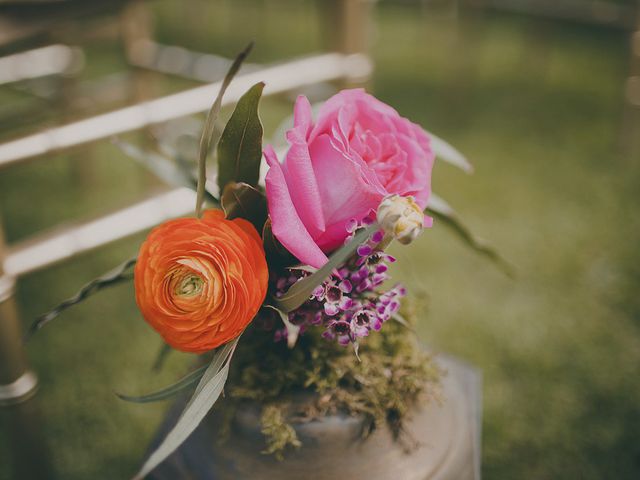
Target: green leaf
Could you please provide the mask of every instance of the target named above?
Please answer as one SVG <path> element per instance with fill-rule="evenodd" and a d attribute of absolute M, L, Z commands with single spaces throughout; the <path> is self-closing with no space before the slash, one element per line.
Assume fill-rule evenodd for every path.
<path fill-rule="evenodd" d="M 285 326 L 287 333 L 287 344 L 290 349 L 294 347 L 297 341 L 298 337 L 300 333 L 301 327 L 290 322 L 289 318 L 287 313 L 272 305 L 264 305 L 264 307 L 273 311 L 278 314 L 280 318 Z"/>
<path fill-rule="evenodd" d="M 223 81 L 217 96 L 206 118 L 200 143 L 199 152 L 196 205 L 196 216 L 200 217 L 205 194 L 206 174 L 206 162 L 208 154 L 217 139 L 215 136 L 215 125 L 221 109 L 223 95 L 243 62 L 250 52 L 253 46 L 252 41 L 236 58 L 227 73 Z"/>
<path fill-rule="evenodd" d="M 277 240 L 273 234 L 272 229 L 271 219 L 268 217 L 262 230 L 262 236 L 263 244 L 268 263 L 271 267 L 280 268 L 292 265 L 298 262 L 296 258 Z"/>
<path fill-rule="evenodd" d="M 175 383 L 152 393 L 140 396 L 134 396 L 126 395 L 116 392 L 115 394 L 122 400 L 135 403 L 148 403 L 155 402 L 167 399 L 196 384 L 202 377 L 208 366 L 203 366 L 190 373 Z"/>
<path fill-rule="evenodd" d="M 173 351 L 172 347 L 163 341 L 151 369 L 154 372 L 159 372 L 162 368 L 169 354 Z"/>
<path fill-rule="evenodd" d="M 437 219 L 453 230 L 464 242 L 474 250 L 490 259 L 511 278 L 515 277 L 515 269 L 513 265 L 505 259 L 487 242 L 483 239 L 473 234 L 470 229 L 466 226 L 453 208 L 442 198 L 432 193 L 427 207 L 425 211 L 431 214 Z"/>
<path fill-rule="evenodd" d="M 27 340 L 40 329 L 45 325 L 57 317 L 65 310 L 83 301 L 90 296 L 107 287 L 115 285 L 133 278 L 129 271 L 135 264 L 137 257 L 128 260 L 108 272 L 84 285 L 76 294 L 62 302 L 48 312 L 37 318 L 32 324 L 28 330 L 25 339 Z"/>
<path fill-rule="evenodd" d="M 357 249 L 359 245 L 365 242 L 370 235 L 380 228 L 376 221 L 373 224 L 358 232 L 350 242 L 344 245 L 330 256 L 328 262 L 321 268 L 309 276 L 305 277 L 294 284 L 290 288 L 283 296 L 276 300 L 276 307 L 286 313 L 294 310 L 303 304 L 310 296 L 314 289 L 324 281 L 331 273 L 335 269 L 347 261 Z"/>
<path fill-rule="evenodd" d="M 464 155 L 463 155 L 446 141 L 430 132 L 427 132 L 431 140 L 431 147 L 436 157 L 461 169 L 467 173 L 473 173 L 473 167 Z"/>
<path fill-rule="evenodd" d="M 258 106 L 265 83 L 260 82 L 249 89 L 239 100 L 234 111 L 223 132 L 217 147 L 218 169 L 218 184 L 221 192 L 225 187 L 229 182 L 243 182 L 255 187 L 258 183 L 262 151 L 262 143 L 263 129 L 258 114 Z"/>
<path fill-rule="evenodd" d="M 227 219 L 243 218 L 249 221 L 255 226 L 258 231 L 262 230 L 267 218 L 267 204 L 265 195 L 255 188 L 248 184 L 244 183 L 230 182 L 225 187 L 221 197 L 221 204 Z"/>
<path fill-rule="evenodd" d="M 149 457 L 133 480 L 141 480 L 175 451 L 189 436 L 197 427 L 218 399 L 222 392 L 229 372 L 230 361 L 239 339 L 237 338 L 216 351 L 211 362 L 205 371 L 192 397 L 183 411 L 176 424 L 153 453 Z"/>

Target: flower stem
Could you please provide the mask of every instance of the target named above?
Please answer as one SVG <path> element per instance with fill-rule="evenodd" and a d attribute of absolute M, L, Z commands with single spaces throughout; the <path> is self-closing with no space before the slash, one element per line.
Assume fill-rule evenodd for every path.
<path fill-rule="evenodd" d="M 196 194 L 196 202 L 195 211 L 196 217 L 200 218 L 202 214 L 202 208 L 205 196 L 206 176 L 206 162 L 209 151 L 216 145 L 218 138 L 215 138 L 215 124 L 222 106 L 222 98 L 227 88 L 243 62 L 250 52 L 253 46 L 251 41 L 239 55 L 235 59 L 228 71 L 222 83 L 217 96 L 206 118 L 200 142 L 198 166 L 198 174 Z"/>
<path fill-rule="evenodd" d="M 379 251 L 383 251 L 391 244 L 394 239 L 393 235 L 386 233 L 385 233 L 383 238 L 380 242 L 375 248 L 375 249 Z"/>

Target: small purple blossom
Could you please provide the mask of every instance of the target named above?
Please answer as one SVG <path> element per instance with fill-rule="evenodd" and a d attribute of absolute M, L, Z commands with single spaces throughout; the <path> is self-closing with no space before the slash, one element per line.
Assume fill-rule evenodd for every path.
<path fill-rule="evenodd" d="M 355 258 L 334 271 L 327 280 L 314 289 L 309 299 L 295 311 L 289 313 L 289 320 L 293 324 L 301 327 L 301 331 L 311 326 L 323 328 L 323 337 L 344 346 L 351 344 L 357 347 L 359 339 L 368 336 L 371 331 L 379 331 L 384 323 L 400 308 L 400 299 L 407 293 L 403 286 L 397 285 L 387 291 L 381 290 L 382 284 L 389 279 L 388 264 L 395 262 L 395 258 L 377 248 L 384 237 L 383 231 L 376 231 L 368 241 L 358 246 Z M 307 271 L 300 269 L 289 269 L 286 274 L 276 280 L 276 297 L 282 296 L 294 283 L 308 275 Z M 350 239 L 360 229 L 372 224 L 375 219 L 374 213 L 360 222 L 353 220 L 347 223 L 347 229 L 350 233 Z M 275 341 L 286 340 L 286 330 L 276 330 Z"/>
<path fill-rule="evenodd" d="M 324 337 L 331 340 L 337 340 L 339 344 L 345 346 L 349 344 L 352 340 L 350 333 L 351 330 L 350 323 L 344 320 L 333 320 L 328 323 L 327 328 L 323 334 Z"/>

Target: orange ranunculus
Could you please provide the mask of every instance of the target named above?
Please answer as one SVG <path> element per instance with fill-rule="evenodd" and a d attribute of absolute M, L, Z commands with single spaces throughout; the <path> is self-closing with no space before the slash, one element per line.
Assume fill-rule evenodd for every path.
<path fill-rule="evenodd" d="M 244 219 L 226 220 L 222 210 L 207 210 L 201 219 L 187 218 L 168 221 L 153 230 L 141 247 L 134 273 L 136 301 L 146 321 L 159 332 L 168 344 L 179 350 L 198 353 L 206 352 L 237 337 L 255 316 L 265 298 L 268 281 L 268 270 L 261 239 L 254 227 Z"/>

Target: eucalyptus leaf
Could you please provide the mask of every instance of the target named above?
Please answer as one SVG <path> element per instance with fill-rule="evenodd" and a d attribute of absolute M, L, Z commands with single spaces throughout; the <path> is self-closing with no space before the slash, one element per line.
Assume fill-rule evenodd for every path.
<path fill-rule="evenodd" d="M 300 333 L 301 327 L 292 323 L 289 319 L 287 313 L 272 305 L 264 305 L 264 307 L 273 311 L 278 314 L 284 325 L 286 329 L 287 333 L 287 344 L 290 349 L 294 347 L 296 343 Z"/>
<path fill-rule="evenodd" d="M 172 347 L 163 341 L 151 369 L 154 372 L 158 372 L 162 369 L 169 354 L 173 351 Z"/>
<path fill-rule="evenodd" d="M 217 149 L 218 169 L 218 183 L 220 191 L 224 191 L 225 186 L 231 182 L 243 182 L 255 187 L 258 185 L 262 152 L 262 144 L 263 128 L 258 115 L 258 107 L 264 86 L 264 82 L 259 82 L 249 89 L 239 100 L 220 138 Z"/>
<path fill-rule="evenodd" d="M 189 436 L 198 426 L 215 403 L 222 393 L 229 371 L 230 361 L 238 341 L 237 338 L 216 351 L 211 362 L 205 371 L 192 397 L 183 411 L 176 424 L 153 453 L 149 457 L 133 480 L 141 480 L 175 451 Z"/>
<path fill-rule="evenodd" d="M 173 384 L 154 392 L 140 396 L 125 395 L 117 392 L 115 394 L 122 400 L 135 403 L 148 403 L 160 401 L 172 397 L 195 384 L 201 379 L 208 366 L 204 366 L 195 370 Z"/>
<path fill-rule="evenodd" d="M 231 81 L 250 52 L 253 46 L 252 41 L 236 58 L 230 68 L 226 75 L 216 98 L 206 118 L 201 139 L 199 148 L 198 171 L 196 205 L 196 216 L 200 217 L 205 194 L 206 172 L 206 161 L 210 150 L 217 140 L 216 135 L 215 125 L 221 109 L 223 96 Z"/>
<path fill-rule="evenodd" d="M 90 296 L 98 292 L 107 287 L 115 285 L 133 278 L 129 271 L 136 264 L 137 256 L 124 262 L 115 268 L 84 285 L 76 294 L 62 302 L 48 312 L 37 318 L 31 325 L 26 334 L 27 341 L 32 335 L 67 309 L 83 301 Z"/>
<path fill-rule="evenodd" d="M 442 198 L 432 193 L 427 206 L 426 211 L 442 222 L 451 229 L 469 246 L 477 252 L 485 256 L 491 260 L 510 277 L 515 277 L 515 269 L 512 264 L 505 259 L 487 242 L 483 239 L 473 234 L 470 229 L 466 226 L 453 208 Z"/>
<path fill-rule="evenodd" d="M 237 344 L 239 340 L 239 336 L 237 338 L 218 348 L 214 353 L 210 363 L 209 376 L 216 372 L 220 371 L 223 366 L 228 358 L 230 362 L 230 357 L 235 349 Z M 201 381 L 197 386 L 195 391 L 194 396 L 199 393 L 206 384 L 206 381 Z"/>
<path fill-rule="evenodd" d="M 267 217 L 267 204 L 265 195 L 254 187 L 245 183 L 229 182 L 225 187 L 221 197 L 221 204 L 227 219 L 243 218 L 249 221 L 260 231 L 263 227 Z"/>
<path fill-rule="evenodd" d="M 277 299 L 276 304 L 277 308 L 287 313 L 296 309 L 304 303 L 310 296 L 314 289 L 329 277 L 332 271 L 347 261 L 354 253 L 357 249 L 359 245 L 365 242 L 367 238 L 381 227 L 375 222 L 366 228 L 361 230 L 346 244 L 332 254 L 326 264 L 311 275 L 305 277 L 293 284 L 283 296 Z"/>
<path fill-rule="evenodd" d="M 474 169 L 470 162 L 456 149 L 447 142 L 446 141 L 430 132 L 427 132 L 430 138 L 431 147 L 436 157 L 461 169 L 467 173 L 472 173 Z"/>

